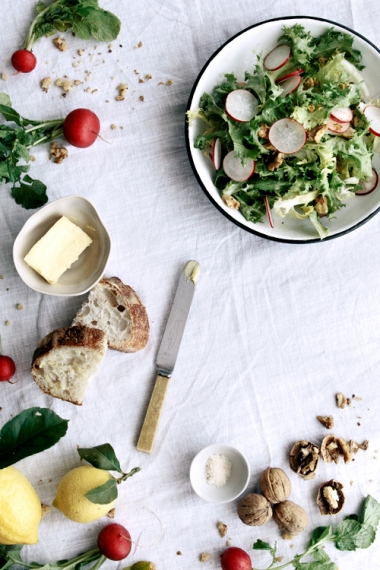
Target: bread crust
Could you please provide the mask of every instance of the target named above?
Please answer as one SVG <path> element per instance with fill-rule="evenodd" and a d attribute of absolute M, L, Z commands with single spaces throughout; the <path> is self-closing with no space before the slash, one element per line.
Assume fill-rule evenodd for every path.
<path fill-rule="evenodd" d="M 72 403 L 78 405 L 83 403 L 73 399 L 65 398 L 55 395 L 43 384 L 40 382 L 40 378 L 37 371 L 41 363 L 42 358 L 46 356 L 50 353 L 63 347 L 76 348 L 89 348 L 104 354 L 106 349 L 105 334 L 102 330 L 85 326 L 77 325 L 79 326 L 65 327 L 53 331 L 40 340 L 33 354 L 31 372 L 34 380 L 42 391 L 49 395 Z"/>
<path fill-rule="evenodd" d="M 116 297 L 121 298 L 123 303 L 128 311 L 131 322 L 131 334 L 127 342 L 122 340 L 111 344 L 108 338 L 108 344 L 109 348 L 124 352 L 131 353 L 136 352 L 144 348 L 148 342 L 150 331 L 149 321 L 146 309 L 136 293 L 131 287 L 123 283 L 119 278 L 114 276 L 109 278 L 102 278 L 95 287 L 104 287 L 110 291 Z M 74 319 L 74 323 L 80 322 L 81 316 L 81 308 Z M 97 326 L 102 326 L 99 322 Z"/>

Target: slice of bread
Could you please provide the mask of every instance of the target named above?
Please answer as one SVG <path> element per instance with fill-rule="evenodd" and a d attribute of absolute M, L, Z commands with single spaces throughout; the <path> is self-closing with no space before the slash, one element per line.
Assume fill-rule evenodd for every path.
<path fill-rule="evenodd" d="M 82 405 L 85 393 L 93 377 L 97 372 L 104 358 L 107 348 L 106 334 L 101 330 L 84 326 L 74 326 L 55 330 L 41 340 L 33 355 L 31 373 L 38 386 L 46 393 L 52 396 L 78 405 Z"/>
<path fill-rule="evenodd" d="M 146 309 L 133 289 L 116 277 L 101 279 L 95 287 L 91 290 L 87 299 L 81 307 L 73 321 L 73 325 L 84 325 L 101 329 L 106 333 L 108 347 L 124 352 L 137 352 L 146 346 L 149 337 L 150 327 Z"/>

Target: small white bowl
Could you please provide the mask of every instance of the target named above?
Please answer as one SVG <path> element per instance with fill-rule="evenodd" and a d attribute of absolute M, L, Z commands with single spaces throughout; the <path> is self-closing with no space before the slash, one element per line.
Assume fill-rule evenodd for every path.
<path fill-rule="evenodd" d="M 250 469 L 248 461 L 244 454 L 232 446 L 224 444 L 213 444 L 201 450 L 194 458 L 191 464 L 190 471 L 190 481 L 193 489 L 198 496 L 204 500 L 213 503 L 225 503 L 235 499 L 244 492 L 248 485 L 250 476 Z M 226 456 L 232 464 L 230 477 L 224 485 L 217 487 L 212 485 L 207 481 L 205 471 L 207 461 L 212 455 L 220 454 Z"/>
<path fill-rule="evenodd" d="M 111 249 L 111 242 L 110 237 L 96 210 L 89 201 L 79 195 L 73 195 L 56 200 L 46 205 L 30 217 L 23 226 L 14 243 L 13 250 L 13 260 L 18 273 L 23 281 L 32 289 L 38 292 L 55 296 L 75 296 L 80 295 L 88 291 L 100 280 L 104 273 Z M 25 256 L 31 248 L 62 216 L 65 216 L 89 235 L 93 241 L 90 246 L 86 248 L 79 258 L 60 278 L 57 284 L 50 284 L 24 261 Z"/>

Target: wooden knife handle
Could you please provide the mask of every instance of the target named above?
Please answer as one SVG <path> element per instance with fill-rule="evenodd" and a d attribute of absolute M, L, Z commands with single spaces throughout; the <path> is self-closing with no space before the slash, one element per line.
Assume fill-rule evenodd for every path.
<path fill-rule="evenodd" d="M 170 378 L 159 375 L 157 375 L 154 387 L 143 424 L 137 444 L 137 449 L 146 453 L 151 453 L 152 451 L 163 406 Z"/>

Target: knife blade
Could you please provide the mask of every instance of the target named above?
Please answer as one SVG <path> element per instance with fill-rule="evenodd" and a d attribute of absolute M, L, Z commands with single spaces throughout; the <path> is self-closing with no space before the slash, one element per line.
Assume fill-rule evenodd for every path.
<path fill-rule="evenodd" d="M 193 297 L 200 272 L 200 264 L 196 261 L 190 260 L 185 265 L 180 277 L 178 285 L 164 332 L 156 358 L 157 374 L 155 383 L 137 444 L 137 449 L 146 453 L 152 452 L 160 418 L 170 378 L 174 370 Z"/>

